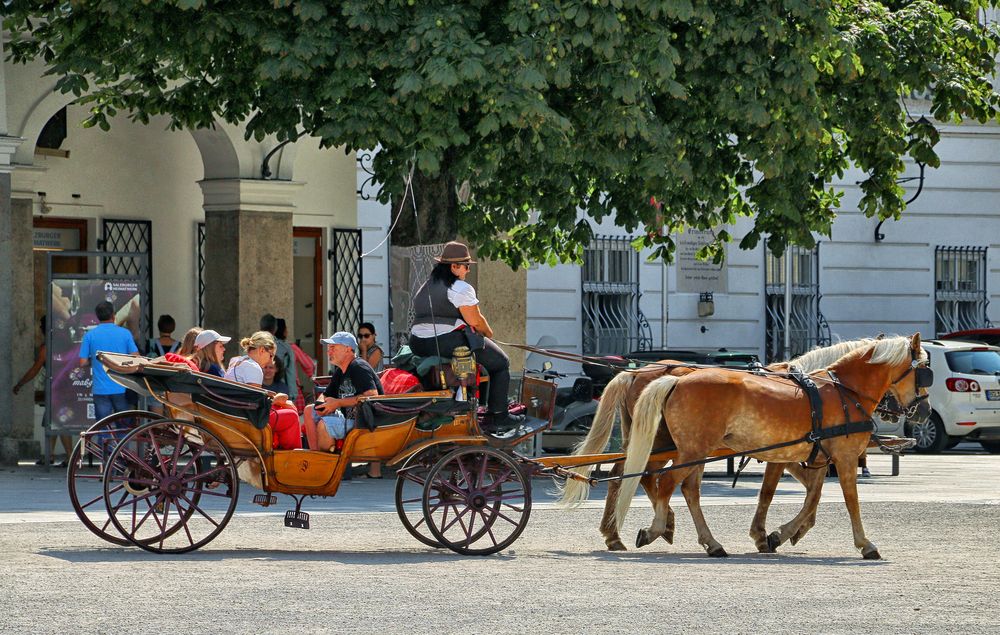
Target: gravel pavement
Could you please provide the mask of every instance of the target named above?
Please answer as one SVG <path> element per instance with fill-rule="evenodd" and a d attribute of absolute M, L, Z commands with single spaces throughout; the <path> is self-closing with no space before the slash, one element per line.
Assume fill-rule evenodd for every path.
<path fill-rule="evenodd" d="M 904 458 L 902 476 L 888 477 L 888 457 L 870 457 L 875 477 L 860 484 L 866 533 L 880 548 L 884 561 L 864 561 L 853 547 L 849 523 L 835 480 L 827 480 L 815 527 L 798 546 L 784 545 L 777 554 L 757 554 L 747 532 L 759 483 L 759 468 L 732 490 L 723 478 L 705 482 L 705 518 L 731 557 L 710 560 L 696 542 L 694 529 L 680 496 L 673 500 L 678 519 L 675 546 L 661 540 L 640 550 L 609 554 L 597 532 L 598 502 L 573 512 L 553 509 L 546 481 L 535 481 L 536 505 L 527 529 L 510 550 L 492 557 L 464 557 L 420 545 L 403 530 L 391 508 L 391 480 L 347 482 L 335 499 L 305 502 L 313 514 L 311 531 L 284 529 L 280 512 L 261 513 L 245 503 L 224 532 L 203 550 L 179 556 L 160 556 L 99 541 L 74 519 L 58 474 L 27 467 L 0 472 L 0 599 L 0 632 L 175 633 L 343 632 L 350 633 L 655 633 L 659 632 L 986 633 L 1000 633 L 1000 456 L 967 454 Z M 769 530 L 791 517 L 801 502 L 801 488 L 786 478 L 770 513 Z M 652 515 L 644 498 L 632 510 L 623 533 L 627 543 Z"/>

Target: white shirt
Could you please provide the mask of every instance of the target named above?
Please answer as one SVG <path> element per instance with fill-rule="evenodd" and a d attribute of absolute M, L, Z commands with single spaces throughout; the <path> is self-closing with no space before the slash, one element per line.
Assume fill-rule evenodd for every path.
<path fill-rule="evenodd" d="M 465 281 L 456 280 L 448 290 L 447 296 L 449 301 L 456 307 L 475 306 L 479 304 L 475 289 Z M 457 319 L 453 325 L 449 326 L 440 324 L 426 323 L 414 324 L 410 331 L 412 336 L 423 338 L 430 338 L 448 333 L 466 324 L 463 319 Z"/>
<path fill-rule="evenodd" d="M 233 358 L 225 374 L 225 378 L 231 380 L 246 384 L 262 385 L 263 379 L 263 371 L 260 365 L 252 359 L 247 356 Z"/>

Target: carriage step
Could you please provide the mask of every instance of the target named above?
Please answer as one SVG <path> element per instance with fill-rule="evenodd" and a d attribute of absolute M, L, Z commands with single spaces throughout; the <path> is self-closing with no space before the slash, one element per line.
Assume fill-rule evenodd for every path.
<path fill-rule="evenodd" d="M 309 517 L 309 513 L 293 510 L 286 511 L 284 523 L 286 527 L 304 529 L 310 529 Z"/>
<path fill-rule="evenodd" d="M 253 504 L 259 505 L 263 507 L 268 507 L 277 504 L 277 497 L 273 495 L 267 494 L 258 494 L 253 496 Z"/>

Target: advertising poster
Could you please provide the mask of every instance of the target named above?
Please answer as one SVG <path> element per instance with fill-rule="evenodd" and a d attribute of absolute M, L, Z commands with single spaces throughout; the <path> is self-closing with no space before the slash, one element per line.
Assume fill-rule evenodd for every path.
<path fill-rule="evenodd" d="M 138 344 L 140 340 L 140 280 L 63 279 L 54 278 L 51 284 L 51 310 L 49 344 L 48 348 L 50 376 L 49 421 L 53 432 L 77 432 L 85 430 L 95 423 L 94 409 L 91 391 L 92 381 L 90 366 L 80 367 L 79 353 L 84 334 L 99 324 L 94 311 L 97 304 L 107 299 L 116 308 L 115 323 L 129 329 Z"/>

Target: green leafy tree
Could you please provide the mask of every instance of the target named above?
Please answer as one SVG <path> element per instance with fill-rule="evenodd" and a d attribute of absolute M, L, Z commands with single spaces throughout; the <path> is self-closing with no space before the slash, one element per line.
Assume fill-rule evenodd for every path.
<path fill-rule="evenodd" d="M 898 180 L 906 154 L 935 167 L 935 128 L 909 120 L 900 96 L 932 89 L 933 115 L 942 121 L 994 119 L 999 101 L 991 83 L 1000 35 L 979 17 L 994 1 L 738 0 L 462 0 L 143 0 L 4 1 L 4 27 L 13 34 L 8 53 L 16 62 L 41 57 L 59 79 L 59 86 L 93 108 L 87 123 L 105 128 L 119 110 L 142 122 L 162 113 L 177 127 L 210 126 L 217 118 L 246 124 L 248 135 L 287 139 L 309 134 L 325 145 L 356 149 L 382 147 L 373 165 L 385 199 L 401 200 L 411 165 L 415 174 L 396 243 L 441 241 L 464 235 L 485 254 L 514 264 L 576 258 L 591 236 L 590 220 L 616 213 L 616 221 L 668 258 L 675 229 L 729 226 L 742 214 L 754 219 L 740 246 L 751 247 L 766 233 L 777 252 L 788 242 L 811 245 L 813 231 L 829 234 L 839 197 L 828 184 L 852 164 L 864 171 L 862 210 L 869 215 L 898 217 L 904 206 Z M 718 244 L 705 253 L 721 258 Z"/>

